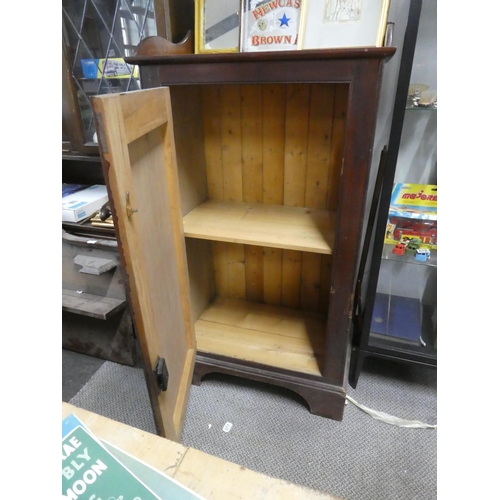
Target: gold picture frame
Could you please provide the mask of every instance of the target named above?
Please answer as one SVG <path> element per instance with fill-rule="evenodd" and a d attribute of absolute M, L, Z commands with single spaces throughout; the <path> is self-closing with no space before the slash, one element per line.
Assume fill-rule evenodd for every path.
<path fill-rule="evenodd" d="M 240 0 L 195 0 L 195 54 L 210 53 L 239 52 L 240 27 Z"/>
<path fill-rule="evenodd" d="M 302 0 L 301 19 L 300 18 L 298 49 L 314 49 L 364 47 L 382 47 L 384 43 L 390 0 Z"/>

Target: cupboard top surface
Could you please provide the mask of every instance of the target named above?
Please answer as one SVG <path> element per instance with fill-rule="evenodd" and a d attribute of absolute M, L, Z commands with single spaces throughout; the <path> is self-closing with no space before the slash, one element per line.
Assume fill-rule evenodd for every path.
<path fill-rule="evenodd" d="M 156 54 L 149 50 L 144 52 L 142 42 L 138 47 L 135 56 L 126 58 L 128 64 L 153 65 L 195 64 L 200 65 L 218 62 L 239 62 L 254 63 L 264 61 L 302 61 L 319 60 L 330 61 L 342 59 L 384 59 L 392 57 L 396 51 L 396 47 L 362 47 L 337 49 L 305 50 L 270 52 L 247 52 L 202 54 L 161 54 L 159 48 Z"/>
<path fill-rule="evenodd" d="M 395 53 L 396 47 L 376 47 L 318 50 L 304 50 L 256 53 L 174 54 L 165 54 L 161 42 L 155 49 L 147 38 L 144 43 L 139 45 L 135 57 L 126 58 L 127 63 L 139 65 L 146 87 L 164 85 L 223 83 L 296 82 L 317 82 L 348 81 L 364 78 L 365 73 L 373 73 L 373 69 L 378 68 Z M 160 70 L 159 80 L 147 72 L 148 67 Z"/>

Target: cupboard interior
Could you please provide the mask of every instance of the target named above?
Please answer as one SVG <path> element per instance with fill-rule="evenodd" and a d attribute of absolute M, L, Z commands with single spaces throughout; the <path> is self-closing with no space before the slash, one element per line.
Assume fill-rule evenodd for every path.
<path fill-rule="evenodd" d="M 335 244 L 335 227 L 340 187 L 349 84 L 263 84 L 170 86 L 181 199 L 193 313 L 198 351 L 314 375 L 321 376 L 330 285 L 332 252 Z"/>

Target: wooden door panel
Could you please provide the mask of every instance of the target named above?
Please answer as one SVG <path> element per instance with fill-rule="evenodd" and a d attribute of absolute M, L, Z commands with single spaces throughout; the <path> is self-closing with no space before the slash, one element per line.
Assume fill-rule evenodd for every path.
<path fill-rule="evenodd" d="M 180 440 L 196 353 L 196 346 L 190 304 L 190 297 L 173 131 L 169 92 L 168 88 L 155 89 L 97 97 L 92 100 L 98 126 L 101 154 L 107 164 L 105 175 L 114 211 L 113 216 L 129 283 L 129 293 L 149 383 L 154 380 L 152 371 L 158 357 L 165 359 L 169 376 L 167 391 L 156 391 L 157 396 L 152 401 L 160 433 L 171 439 Z"/>

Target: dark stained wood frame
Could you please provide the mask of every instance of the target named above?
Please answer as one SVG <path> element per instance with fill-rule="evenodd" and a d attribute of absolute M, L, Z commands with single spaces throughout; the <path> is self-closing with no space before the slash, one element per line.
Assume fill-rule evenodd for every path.
<path fill-rule="evenodd" d="M 326 337 L 325 360 L 321 377 L 316 377 L 204 353 L 197 356 L 193 383 L 199 384 L 203 376 L 211 372 L 221 372 L 285 387 L 299 393 L 308 403 L 313 413 L 341 421 L 343 414 L 350 350 L 354 289 L 374 137 L 380 87 L 384 62 L 395 53 L 395 47 L 316 50 L 270 53 L 243 53 L 180 55 L 153 55 L 149 44 L 147 55 L 143 55 L 141 43 L 135 57 L 127 58 L 127 62 L 139 65 L 144 88 L 183 85 L 269 83 L 345 83 L 349 85 L 349 91 L 343 164 L 343 177 L 339 203 L 336 236 L 332 264 L 331 284 Z"/>

